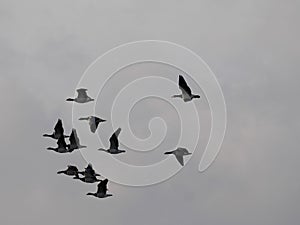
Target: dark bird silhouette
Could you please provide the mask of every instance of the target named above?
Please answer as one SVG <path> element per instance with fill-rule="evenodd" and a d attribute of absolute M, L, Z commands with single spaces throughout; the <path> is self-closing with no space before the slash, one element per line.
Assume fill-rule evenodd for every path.
<path fill-rule="evenodd" d="M 102 180 L 100 180 L 95 176 L 90 175 L 82 177 L 81 178 L 78 174 L 72 179 L 77 179 L 85 183 L 93 183 L 101 181 Z"/>
<path fill-rule="evenodd" d="M 99 198 L 104 198 L 112 196 L 112 194 L 107 194 L 107 189 L 108 191 L 107 187 L 108 179 L 106 179 L 102 181 L 101 180 L 97 187 L 97 192 L 95 193 L 87 193 L 87 195 L 89 195 Z"/>
<path fill-rule="evenodd" d="M 85 169 L 84 171 L 79 172 L 79 174 L 81 174 L 85 176 L 85 177 L 90 176 L 100 176 L 100 174 L 97 174 L 94 169 L 93 170 L 92 164 L 88 164 L 88 165 Z"/>
<path fill-rule="evenodd" d="M 201 98 L 199 97 L 201 96 L 192 94 L 191 89 L 190 89 L 182 75 L 179 75 L 179 82 L 178 82 L 180 90 L 181 90 L 182 94 L 176 95 L 171 96 L 174 98 L 179 97 L 177 98 L 182 98 L 184 101 L 185 102 L 191 101 L 193 98 Z"/>
<path fill-rule="evenodd" d="M 101 148 L 97 150 L 102 151 L 104 151 L 111 154 L 116 154 L 123 153 L 126 151 L 124 150 L 119 150 L 119 144 L 118 137 L 121 131 L 121 128 L 118 128 L 112 135 L 109 140 L 110 141 L 110 145 L 109 149 L 105 149 Z"/>
<path fill-rule="evenodd" d="M 55 139 L 59 139 L 62 135 L 65 138 L 70 137 L 65 135 L 64 134 L 64 130 L 62 122 L 61 118 L 60 120 L 59 118 L 54 128 L 54 130 L 52 134 L 46 134 L 42 135 L 45 137 L 49 137 Z"/>
<path fill-rule="evenodd" d="M 83 88 L 75 90 L 77 91 L 78 95 L 76 98 L 69 98 L 65 100 L 68 101 L 73 101 L 77 103 L 86 103 L 92 101 L 94 101 L 94 99 L 93 99 L 87 95 L 87 89 Z"/>
<path fill-rule="evenodd" d="M 56 172 L 58 173 L 56 174 L 64 174 L 70 176 L 74 176 L 78 175 L 78 171 L 77 167 L 72 165 L 68 165 L 66 170 Z"/>
<path fill-rule="evenodd" d="M 59 153 L 65 153 L 69 152 L 68 148 L 63 136 L 62 136 L 58 139 L 57 144 L 58 146 L 56 148 L 50 147 L 47 148 L 47 150 L 52 150 Z"/>
<path fill-rule="evenodd" d="M 78 119 L 81 120 L 87 120 L 89 124 L 91 132 L 94 133 L 95 133 L 98 127 L 99 123 L 107 121 L 105 120 L 95 116 L 90 116 L 88 117 L 83 117 Z"/>
<path fill-rule="evenodd" d="M 70 144 L 67 145 L 68 147 L 69 152 L 71 152 L 75 150 L 76 149 L 87 148 L 87 146 L 84 146 L 80 144 L 80 141 L 77 134 L 76 129 L 72 129 L 72 130 L 71 134 L 69 138 Z"/>
<path fill-rule="evenodd" d="M 183 156 L 187 155 L 191 155 L 191 153 L 189 153 L 187 149 L 183 148 L 177 148 L 177 149 L 173 151 L 166 152 L 163 154 L 171 154 L 175 155 L 176 158 L 181 165 L 184 166 L 184 161 Z"/>

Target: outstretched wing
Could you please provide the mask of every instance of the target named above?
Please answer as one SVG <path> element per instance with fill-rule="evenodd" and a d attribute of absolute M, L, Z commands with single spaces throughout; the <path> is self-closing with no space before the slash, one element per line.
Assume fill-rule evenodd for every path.
<path fill-rule="evenodd" d="M 118 149 L 119 146 L 118 137 L 121 131 L 121 128 L 118 128 L 113 134 L 110 138 L 109 140 L 110 142 L 110 149 Z"/>
<path fill-rule="evenodd" d="M 85 168 L 85 172 L 90 175 L 95 175 L 95 171 L 92 166 L 92 164 L 87 164 L 89 165 Z"/>
<path fill-rule="evenodd" d="M 63 120 L 59 119 L 58 120 L 54 128 L 55 135 L 56 134 L 63 135 L 64 131 L 62 121 Z"/>
<path fill-rule="evenodd" d="M 91 120 L 90 125 L 90 129 L 92 133 L 95 133 L 97 129 L 98 125 L 100 122 L 100 118 L 96 117 L 92 117 Z"/>
<path fill-rule="evenodd" d="M 76 129 L 72 129 L 72 130 L 69 140 L 71 145 L 74 145 L 79 146 L 80 144 L 79 139 L 77 135 Z"/>
<path fill-rule="evenodd" d="M 63 136 L 60 136 L 57 142 L 58 147 L 61 148 L 66 148 L 67 146 L 65 140 Z"/>
<path fill-rule="evenodd" d="M 192 95 L 191 90 L 187 84 L 185 80 L 182 75 L 179 75 L 179 87 L 182 92 L 183 96 L 184 94 L 188 94 L 190 96 Z"/>
<path fill-rule="evenodd" d="M 100 183 L 98 184 L 98 188 L 97 193 L 101 193 L 106 194 L 107 190 L 107 187 L 108 179 L 107 179 L 100 181 Z"/>
<path fill-rule="evenodd" d="M 91 171 L 93 170 L 92 164 L 90 162 L 87 167 L 84 169 Z"/>
<path fill-rule="evenodd" d="M 92 116 L 91 120 L 90 121 L 90 128 L 91 132 L 95 133 L 97 129 L 100 122 L 104 122 L 107 121 L 98 117 Z"/>
<path fill-rule="evenodd" d="M 176 156 L 176 158 L 181 165 L 184 166 L 184 161 L 183 156 L 174 155 Z"/>
<path fill-rule="evenodd" d="M 82 88 L 80 89 L 75 90 L 78 92 L 78 98 L 87 98 L 88 97 L 87 93 L 87 89 Z"/>
<path fill-rule="evenodd" d="M 78 171 L 77 167 L 72 165 L 68 165 L 68 170 L 72 171 L 76 171 L 77 172 Z"/>

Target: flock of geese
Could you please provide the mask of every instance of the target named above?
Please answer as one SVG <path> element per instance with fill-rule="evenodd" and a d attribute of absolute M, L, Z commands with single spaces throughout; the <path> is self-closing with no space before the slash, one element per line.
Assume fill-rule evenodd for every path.
<path fill-rule="evenodd" d="M 73 165 L 68 165 L 66 170 L 58 171 L 57 174 L 64 174 L 68 176 L 72 176 L 74 179 L 79 180 L 85 183 L 95 183 L 99 182 L 97 186 L 97 191 L 94 193 L 86 193 L 89 195 L 99 198 L 105 198 L 113 195 L 107 193 L 107 189 L 108 179 L 101 180 L 97 178 L 101 175 L 93 169 L 92 164 L 88 164 L 86 168 L 82 171 L 79 171 L 77 167 Z M 80 144 L 80 141 L 76 131 L 76 129 L 72 129 L 71 135 L 65 135 L 62 120 L 58 119 L 53 132 L 50 134 L 45 134 L 42 136 L 51 138 L 57 140 L 57 147 L 48 147 L 47 150 L 54 151 L 58 153 L 71 153 L 76 150 L 79 150 L 83 148 L 87 148 L 87 146 Z M 179 79 L 178 84 L 182 94 L 173 95 L 172 98 L 182 98 L 184 102 L 188 102 L 193 100 L 195 98 L 200 98 L 200 96 L 192 94 L 191 90 L 182 75 L 179 75 Z M 110 144 L 109 149 L 100 148 L 97 150 L 102 151 L 111 154 L 117 154 L 124 153 L 127 151 L 119 149 L 119 144 L 118 137 L 121 131 L 121 128 L 118 128 L 111 136 L 109 140 Z M 78 94 L 76 98 L 69 98 L 65 101 L 70 101 L 78 103 L 87 103 L 95 100 L 87 95 L 87 89 L 82 88 L 77 90 Z M 187 155 L 191 155 L 186 148 L 179 147 L 175 150 L 166 152 L 163 154 L 170 155 L 174 155 L 179 163 L 184 167 L 184 161 L 183 157 Z M 107 121 L 95 116 L 89 116 L 85 117 L 79 118 L 79 120 L 84 120 L 88 121 L 91 133 L 95 133 L 100 123 Z M 68 145 L 65 140 L 65 139 L 69 140 Z"/>

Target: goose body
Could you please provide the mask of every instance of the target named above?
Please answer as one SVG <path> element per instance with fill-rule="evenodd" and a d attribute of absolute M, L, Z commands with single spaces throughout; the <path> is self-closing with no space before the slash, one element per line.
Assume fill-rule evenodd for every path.
<path fill-rule="evenodd" d="M 99 123 L 107 121 L 105 120 L 95 116 L 90 116 L 88 117 L 83 117 L 78 119 L 81 120 L 87 120 L 89 124 L 90 130 L 93 133 L 95 133 L 98 127 Z"/>
<path fill-rule="evenodd" d="M 94 101 L 94 99 L 92 99 L 92 98 L 88 96 L 87 91 L 87 89 L 83 88 L 79 89 L 76 90 L 78 94 L 76 98 L 69 98 L 65 100 L 68 101 L 73 101 L 77 103 L 86 103 L 92 101 Z"/>
<path fill-rule="evenodd" d="M 69 151 L 66 143 L 63 136 L 62 136 L 58 139 L 57 143 L 57 147 L 56 148 L 50 147 L 47 148 L 47 150 L 51 150 L 59 153 L 68 153 Z"/>
<path fill-rule="evenodd" d="M 97 192 L 95 193 L 87 193 L 87 195 L 89 195 L 99 198 L 106 198 L 112 196 L 112 194 L 107 194 L 107 189 L 108 191 L 107 186 L 108 180 L 106 179 L 102 181 L 101 180 L 97 187 Z"/>
<path fill-rule="evenodd" d="M 52 134 L 46 134 L 42 135 L 45 137 L 49 137 L 55 139 L 59 139 L 62 135 L 65 138 L 70 137 L 65 135 L 64 134 L 64 130 L 62 122 L 61 118 L 60 120 L 59 118 L 54 128 L 54 130 Z"/>
<path fill-rule="evenodd" d="M 97 150 L 102 151 L 104 151 L 111 154 L 118 154 L 123 153 L 126 151 L 124 150 L 119 150 L 119 144 L 118 137 L 121 131 L 121 128 L 118 128 L 112 135 L 109 140 L 110 141 L 110 145 L 109 149 L 105 149 L 101 148 Z"/>
<path fill-rule="evenodd" d="M 88 146 L 84 146 L 80 144 L 80 141 L 77 135 L 76 129 L 72 129 L 72 130 L 71 134 L 69 138 L 70 143 L 68 146 L 67 144 L 69 152 L 71 152 L 77 149 L 85 148 Z"/>
<path fill-rule="evenodd" d="M 70 176 L 74 176 L 78 175 L 78 170 L 76 166 L 68 165 L 68 168 L 67 169 L 62 171 L 58 171 L 57 174 L 64 174 Z"/>
<path fill-rule="evenodd" d="M 85 183 L 93 183 L 101 181 L 102 180 L 99 180 L 96 176 L 92 176 L 88 175 L 89 176 L 80 177 L 77 173 L 73 179 L 77 179 Z"/>
<path fill-rule="evenodd" d="M 182 94 L 176 95 L 171 96 L 174 98 L 178 97 L 176 98 L 181 98 L 186 102 L 190 101 L 195 98 L 201 98 L 199 97 L 201 96 L 192 94 L 190 87 L 188 85 L 182 75 L 179 75 L 179 82 L 178 80 L 179 89 L 181 90 Z"/>
<path fill-rule="evenodd" d="M 183 148 L 177 148 L 177 149 L 173 151 L 166 152 L 163 154 L 173 154 L 176 158 L 179 163 L 183 166 L 184 166 L 184 161 L 183 156 L 190 155 L 192 154 L 190 153 L 189 153 L 187 149 Z"/>

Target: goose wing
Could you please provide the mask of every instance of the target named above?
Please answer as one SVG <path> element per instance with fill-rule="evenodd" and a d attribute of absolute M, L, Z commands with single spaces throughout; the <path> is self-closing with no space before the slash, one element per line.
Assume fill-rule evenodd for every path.
<path fill-rule="evenodd" d="M 179 87 L 182 92 L 183 95 L 188 94 L 190 96 L 192 95 L 191 90 L 187 84 L 185 80 L 182 75 L 179 75 Z"/>
<path fill-rule="evenodd" d="M 57 142 L 58 147 L 61 148 L 66 148 L 67 146 L 67 145 L 63 136 L 60 136 Z"/>
<path fill-rule="evenodd" d="M 59 118 L 54 128 L 55 135 L 56 134 L 58 134 L 63 135 L 64 131 L 63 124 L 62 125 L 62 120 L 60 119 Z"/>
<path fill-rule="evenodd" d="M 92 133 L 95 133 L 97 129 L 98 125 L 100 122 L 100 118 L 96 117 L 92 117 L 90 121 L 90 129 Z"/>
<path fill-rule="evenodd" d="M 79 140 L 77 134 L 76 129 L 72 129 L 72 131 L 70 137 L 69 136 L 70 145 L 73 145 L 78 146 L 79 144 Z"/>
<path fill-rule="evenodd" d="M 88 164 L 88 165 L 85 169 L 85 171 L 86 173 L 91 175 L 95 175 L 96 173 L 92 166 L 92 164 Z"/>
<path fill-rule="evenodd" d="M 68 170 L 70 171 L 74 171 L 78 172 L 78 171 L 77 167 L 72 165 L 68 165 Z"/>
<path fill-rule="evenodd" d="M 92 116 L 90 122 L 90 128 L 91 132 L 95 133 L 97 129 L 100 122 L 104 122 L 107 121 L 98 117 Z"/>
<path fill-rule="evenodd" d="M 98 188 L 97 193 L 101 193 L 106 194 L 107 190 L 107 187 L 108 179 L 107 179 L 100 181 L 100 183 L 98 184 Z"/>
<path fill-rule="evenodd" d="M 88 97 L 87 93 L 87 89 L 82 88 L 80 89 L 75 90 L 78 92 L 78 98 L 87 98 Z"/>
<path fill-rule="evenodd" d="M 182 155 L 175 155 L 178 162 L 183 166 L 184 166 L 184 160 Z"/>
<path fill-rule="evenodd" d="M 121 128 L 118 128 L 113 134 L 110 138 L 109 140 L 110 142 L 110 149 L 118 149 L 119 146 L 118 137 L 121 131 Z"/>

